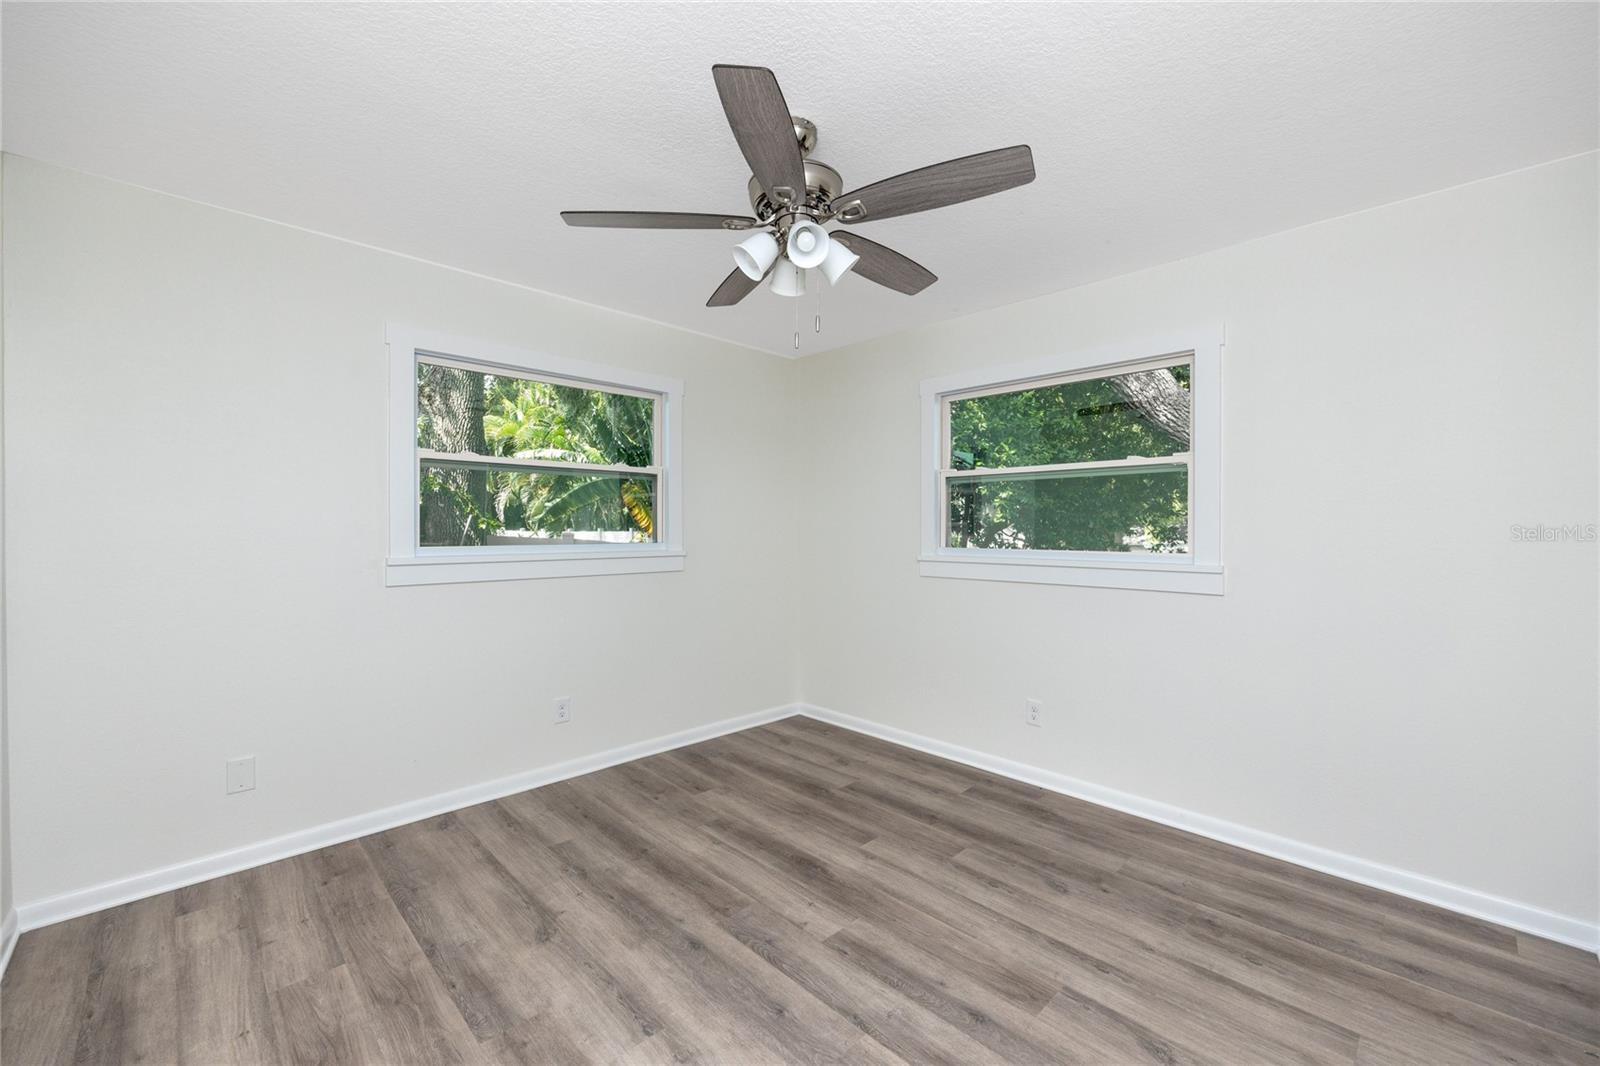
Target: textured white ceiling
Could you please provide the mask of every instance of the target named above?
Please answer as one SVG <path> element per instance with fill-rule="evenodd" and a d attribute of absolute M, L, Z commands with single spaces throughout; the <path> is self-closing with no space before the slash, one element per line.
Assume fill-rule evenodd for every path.
<path fill-rule="evenodd" d="M 766 65 L 776 70 L 791 108 L 821 126 L 816 157 L 838 167 L 848 188 L 946 158 L 1020 142 L 1033 146 L 1039 180 L 1023 189 L 926 214 L 863 224 L 858 230 L 924 263 L 942 280 L 913 298 L 852 278 L 824 294 L 825 334 L 802 333 L 807 353 L 997 305 L 1597 147 L 1596 4 L 782 5 L 4 4 L 4 149 L 422 257 L 789 355 L 793 304 L 760 290 L 732 309 L 702 306 L 731 265 L 728 233 L 570 230 L 557 217 L 561 208 L 747 212 L 747 170 L 723 118 L 709 72 L 714 61 Z"/>

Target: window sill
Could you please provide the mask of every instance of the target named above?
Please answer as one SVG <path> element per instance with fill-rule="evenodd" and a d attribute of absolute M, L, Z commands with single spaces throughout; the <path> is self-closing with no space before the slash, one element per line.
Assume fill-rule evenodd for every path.
<path fill-rule="evenodd" d="M 1223 595 L 1225 588 L 1223 566 L 1190 563 L 1166 563 L 1145 560 L 1069 560 L 1058 557 L 1026 559 L 973 554 L 936 553 L 919 555 L 920 574 L 925 577 L 951 578 L 1218 595 Z"/>
<path fill-rule="evenodd" d="M 682 571 L 685 566 L 685 552 L 667 550 L 629 551 L 624 549 L 571 552 L 543 556 L 511 555 L 467 557 L 457 554 L 428 555 L 405 558 L 390 557 L 386 562 L 386 583 L 388 587 L 515 580 L 652 573 Z"/>

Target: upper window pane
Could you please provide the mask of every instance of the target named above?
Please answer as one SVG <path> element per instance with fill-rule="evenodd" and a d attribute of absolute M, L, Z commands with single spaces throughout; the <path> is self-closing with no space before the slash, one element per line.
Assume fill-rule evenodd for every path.
<path fill-rule="evenodd" d="M 652 467 L 656 398 L 470 370 L 421 361 L 417 363 L 417 447 L 431 451 L 542 460 L 552 462 L 603 464 L 636 467 Z"/>
<path fill-rule="evenodd" d="M 953 469 L 982 469 L 1118 460 L 1136 456 L 1159 457 L 1190 451 L 1190 366 L 1187 359 L 1165 366 L 1091 379 L 950 400 L 949 467 Z"/>

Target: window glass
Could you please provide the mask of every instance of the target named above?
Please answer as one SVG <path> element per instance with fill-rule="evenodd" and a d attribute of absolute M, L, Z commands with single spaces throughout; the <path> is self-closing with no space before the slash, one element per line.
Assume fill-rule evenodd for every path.
<path fill-rule="evenodd" d="M 1104 375 L 953 394 L 944 405 L 947 464 L 942 471 L 944 544 L 952 548 L 1140 553 L 1187 553 L 1190 541 L 1191 364 L 1188 357 Z"/>
<path fill-rule="evenodd" d="M 1165 456 L 1190 450 L 1190 366 L 1185 362 L 1104 377 L 952 399 L 949 405 L 950 469 L 1002 468 L 1103 461 L 1138 456 Z"/>
<path fill-rule="evenodd" d="M 634 543 L 658 541 L 656 397 L 468 369 L 418 360 L 416 376 L 418 479 L 418 543 L 420 547 L 523 546 L 568 543 Z"/>
<path fill-rule="evenodd" d="M 1183 552 L 1188 550 L 1188 471 L 1184 465 L 1157 467 L 1133 467 L 1119 470 L 1024 474 L 992 478 L 954 475 L 947 481 L 949 546 L 960 548 L 997 548 L 1113 552 Z"/>
<path fill-rule="evenodd" d="M 630 476 L 607 473 L 577 474 L 487 466 L 463 462 L 421 462 L 419 533 L 421 546 L 532 545 L 560 543 L 638 543 L 655 541 L 656 479 L 652 476 Z"/>
<path fill-rule="evenodd" d="M 545 459 L 566 462 L 648 467 L 653 465 L 655 398 L 469 370 L 420 361 L 417 365 L 417 447 L 442 452 Z"/>

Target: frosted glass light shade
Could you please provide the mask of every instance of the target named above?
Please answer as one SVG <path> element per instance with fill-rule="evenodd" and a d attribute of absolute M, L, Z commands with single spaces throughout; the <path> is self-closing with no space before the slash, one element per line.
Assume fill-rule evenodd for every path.
<path fill-rule="evenodd" d="M 806 220 L 795 223 L 789 230 L 786 249 L 788 257 L 798 268 L 807 269 L 820 266 L 826 256 L 831 241 L 824 229 L 813 221 Z"/>
<path fill-rule="evenodd" d="M 830 239 L 827 252 L 821 264 L 822 271 L 830 284 L 834 284 L 859 261 L 859 256 L 852 252 L 839 241 Z"/>
<path fill-rule="evenodd" d="M 804 295 L 806 288 L 805 272 L 788 259 L 778 260 L 772 276 L 771 291 L 779 296 L 796 297 Z"/>
<path fill-rule="evenodd" d="M 760 281 L 777 258 L 779 253 L 779 246 L 774 236 L 766 232 L 760 232 L 750 236 L 736 246 L 733 252 L 734 259 L 738 269 L 753 281 Z"/>

